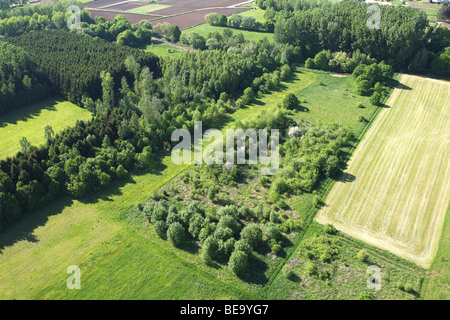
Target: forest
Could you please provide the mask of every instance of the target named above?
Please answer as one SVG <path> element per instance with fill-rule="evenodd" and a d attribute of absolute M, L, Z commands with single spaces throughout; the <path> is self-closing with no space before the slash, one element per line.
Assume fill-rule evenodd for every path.
<path fill-rule="evenodd" d="M 432 63 L 445 64 L 446 58 L 439 55 L 445 54 L 445 48 L 450 46 L 450 30 L 444 27 L 428 26 L 428 20 L 424 12 L 411 7 L 397 6 L 380 6 L 381 22 L 380 29 L 370 29 L 365 25 L 370 15 L 366 13 L 368 4 L 360 4 L 350 1 L 345 1 L 332 4 L 328 1 L 313 2 L 302 0 L 269 1 L 257 1 L 258 5 L 266 10 L 265 17 L 276 21 L 274 33 L 276 42 L 290 44 L 296 46 L 301 44 L 305 58 L 312 57 L 322 50 L 329 50 L 333 52 L 344 52 L 349 54 L 357 50 L 380 61 L 384 61 L 396 70 L 407 69 L 412 72 L 423 72 L 430 69 Z M 432 71 L 441 74 L 448 74 L 434 67 Z"/>
<path fill-rule="evenodd" d="M 159 70 L 158 59 L 150 53 L 146 53 L 140 50 L 116 45 L 100 39 L 96 40 L 84 35 L 60 30 L 47 30 L 23 34 L 16 37 L 11 37 L 6 40 L 11 43 L 22 48 L 31 53 L 32 60 L 36 65 L 36 71 L 40 76 L 41 82 L 46 83 L 57 93 L 75 103 L 80 103 L 84 94 L 95 100 L 101 97 L 101 90 L 100 75 L 102 71 L 109 72 L 117 84 L 125 74 L 124 60 L 131 54 L 140 64 L 150 67 L 155 76 L 159 76 Z"/>
<path fill-rule="evenodd" d="M 0 115 L 7 112 L 45 98 L 50 92 L 48 86 L 39 81 L 39 75 L 35 64 L 26 51 L 21 48 L 5 42 L 0 42 L 0 81 L 1 85 L 0 90 Z"/>

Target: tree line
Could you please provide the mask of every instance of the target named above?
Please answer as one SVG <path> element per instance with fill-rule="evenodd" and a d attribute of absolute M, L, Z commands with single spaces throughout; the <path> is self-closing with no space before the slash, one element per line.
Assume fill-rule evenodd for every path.
<path fill-rule="evenodd" d="M 222 14 L 220 15 L 217 13 L 211 13 L 206 15 L 205 16 L 205 21 L 209 24 L 213 26 L 217 26 L 228 27 L 236 29 L 241 29 L 249 31 L 267 32 L 272 33 L 274 30 L 274 22 L 271 20 L 264 21 L 263 23 L 256 21 L 255 17 L 248 16 L 244 16 L 237 14 L 232 15 L 228 17 Z"/>
<path fill-rule="evenodd" d="M 392 65 L 397 70 L 408 68 L 411 72 L 416 72 L 430 69 L 432 61 L 450 45 L 450 31 L 446 28 L 435 26 L 430 26 L 425 13 L 412 7 L 396 6 L 380 6 L 381 22 L 379 29 L 369 29 L 366 24 L 370 14 L 366 13 L 368 4 L 346 1 L 331 4 L 328 0 L 315 3 L 305 0 L 284 0 L 282 1 L 258 1 L 259 5 L 266 10 L 266 15 L 276 19 L 274 35 L 277 42 L 301 46 L 306 57 L 312 57 L 322 50 L 329 50 L 333 52 L 344 52 L 349 54 L 357 50 L 374 58 Z"/>
<path fill-rule="evenodd" d="M 35 64 L 27 53 L 21 48 L 5 42 L 0 41 L 0 115 L 4 113 L 44 98 L 49 94 L 49 88 L 44 84 L 39 82 L 38 75 Z"/>
<path fill-rule="evenodd" d="M 80 103 L 84 93 L 95 100 L 101 97 L 102 91 L 99 75 L 101 71 L 108 71 L 118 84 L 125 73 L 125 67 L 124 62 L 127 56 L 133 55 L 139 63 L 150 67 L 156 75 L 160 75 L 158 58 L 152 54 L 135 49 L 114 44 L 100 39 L 96 40 L 81 34 L 59 30 L 47 30 L 34 32 L 8 38 L 7 41 L 26 50 L 30 55 L 36 66 L 41 82 L 48 84 L 55 92 L 59 92 L 62 96 L 75 103 Z"/>

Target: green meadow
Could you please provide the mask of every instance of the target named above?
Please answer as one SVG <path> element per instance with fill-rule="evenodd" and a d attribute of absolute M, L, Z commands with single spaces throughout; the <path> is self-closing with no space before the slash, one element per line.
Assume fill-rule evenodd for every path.
<path fill-rule="evenodd" d="M 19 142 L 22 137 L 26 137 L 33 145 L 39 145 L 45 143 L 44 130 L 47 125 L 50 125 L 55 133 L 69 127 L 73 126 L 77 120 L 87 120 L 91 118 L 91 113 L 85 109 L 79 107 L 70 102 L 52 98 L 38 103 L 23 107 L 16 111 L 0 116 L 0 159 L 15 155 L 20 149 L 20 144 Z"/>
<path fill-rule="evenodd" d="M 246 40 L 255 41 L 263 40 L 266 36 L 270 41 L 274 41 L 274 33 L 265 33 L 261 32 L 249 31 L 237 29 L 228 28 L 226 27 L 212 26 L 206 23 L 205 23 L 195 27 L 183 30 L 183 32 L 195 32 L 205 37 L 207 37 L 209 33 L 216 32 L 222 33 L 224 29 L 228 29 L 232 30 L 234 35 L 241 33 L 243 34 Z"/>
<path fill-rule="evenodd" d="M 181 50 L 172 46 L 164 44 L 151 44 L 153 45 L 149 45 L 143 50 L 150 52 L 151 52 L 160 57 L 170 57 L 179 56 L 185 53 L 186 51 Z"/>

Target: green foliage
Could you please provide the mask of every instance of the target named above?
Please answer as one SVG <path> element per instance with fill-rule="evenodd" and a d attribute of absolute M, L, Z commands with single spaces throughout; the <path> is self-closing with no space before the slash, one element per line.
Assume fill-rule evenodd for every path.
<path fill-rule="evenodd" d="M 243 239 L 247 241 L 252 248 L 253 249 L 255 249 L 259 247 L 262 243 L 263 237 L 263 233 L 261 229 L 258 225 L 251 225 L 244 227 L 244 228 L 241 232 L 241 239 Z"/>
<path fill-rule="evenodd" d="M 396 6 L 380 6 L 382 19 L 381 29 L 373 32 L 366 27 L 367 17 L 366 12 L 367 8 L 366 4 L 344 1 L 335 3 L 325 2 L 306 5 L 302 4 L 292 7 L 279 4 L 271 4 L 274 10 L 286 13 L 277 15 L 277 22 L 275 28 L 275 36 L 278 42 L 290 44 L 294 46 L 301 46 L 307 48 L 310 56 L 314 55 L 324 50 L 335 52 L 342 51 L 348 53 L 358 49 L 363 53 L 379 60 L 391 61 L 396 67 L 407 66 L 416 52 L 424 46 L 423 40 L 428 22 L 425 12 L 415 8 Z M 317 68 L 329 67 L 324 56 L 320 55 L 317 61 L 322 65 Z M 390 30 L 397 29 L 396 37 L 392 37 Z M 294 13 L 290 13 L 293 9 Z"/>
<path fill-rule="evenodd" d="M 233 251 L 233 252 L 230 257 L 228 264 L 229 268 L 237 275 L 241 275 L 245 273 L 248 269 L 249 265 L 248 258 L 247 254 L 241 251 Z"/>
<path fill-rule="evenodd" d="M 185 244 L 186 240 L 186 236 L 184 227 L 179 223 L 177 222 L 173 222 L 175 223 L 170 224 L 167 231 L 167 237 L 170 242 L 176 247 L 180 247 Z"/>
<path fill-rule="evenodd" d="M 431 65 L 431 69 L 433 73 L 437 74 L 446 75 L 450 75 L 450 47 L 447 47 L 434 59 Z"/>
<path fill-rule="evenodd" d="M 288 264 L 286 264 L 282 269 L 283 275 L 286 279 L 290 280 L 294 277 L 294 273 L 291 266 Z"/>
<path fill-rule="evenodd" d="M 281 106 L 289 110 L 295 110 L 299 108 L 300 106 L 300 102 L 298 98 L 292 93 L 288 93 L 282 101 Z"/>
<path fill-rule="evenodd" d="M 368 291 L 364 291 L 359 295 L 358 300 L 374 300 L 374 299 L 373 295 L 369 292 Z"/>
<path fill-rule="evenodd" d="M 156 221 L 154 224 L 154 229 L 158 236 L 162 238 L 165 237 L 167 229 L 166 227 L 166 223 L 165 222 L 160 220 L 161 221 Z"/>
<path fill-rule="evenodd" d="M 21 48 L 5 42 L 0 42 L 0 115 L 6 112 L 19 108 L 28 104 L 44 98 L 46 94 L 49 94 L 49 89 L 45 84 L 41 84 L 38 79 L 38 73 L 35 64 L 27 52 Z"/>
<path fill-rule="evenodd" d="M 337 232 L 336 228 L 331 224 L 326 224 L 324 230 L 324 232 L 331 235 L 335 235 Z"/>
<path fill-rule="evenodd" d="M 140 50 L 120 46 L 101 40 L 97 40 L 75 33 L 70 33 L 60 30 L 48 30 L 35 32 L 8 39 L 11 43 L 28 51 L 34 52 L 33 61 L 36 65 L 39 72 L 45 75 L 50 86 L 58 90 L 71 101 L 76 103 L 81 101 L 82 96 L 86 93 L 94 100 L 100 98 L 102 94 L 100 75 L 101 71 L 108 71 L 117 84 L 122 76 L 126 75 L 124 61 L 129 56 L 134 56 L 140 65 L 149 66 L 156 74 L 160 74 L 158 59 L 150 53 L 145 53 Z M 80 52 L 79 47 L 86 49 Z M 79 61 L 85 61 L 81 65 Z M 72 68 L 66 68 L 69 64 Z"/>
<path fill-rule="evenodd" d="M 316 235 L 310 238 L 305 241 L 304 246 L 304 252 L 305 256 L 311 260 L 318 259 L 324 262 L 329 262 L 334 260 L 338 256 L 339 252 L 336 240 L 325 235 Z"/>
<path fill-rule="evenodd" d="M 366 251 L 368 250 L 362 249 L 357 253 L 356 257 L 359 261 L 364 262 L 366 262 L 369 256 L 368 252 Z"/>
<path fill-rule="evenodd" d="M 215 238 L 211 236 L 205 240 L 205 241 L 203 245 L 201 253 L 201 257 L 204 262 L 208 264 L 211 264 L 213 260 L 214 260 L 218 257 L 219 253 L 218 254 L 219 247 L 217 242 Z"/>
<path fill-rule="evenodd" d="M 381 104 L 381 94 L 378 92 L 374 92 L 370 99 L 370 101 L 373 105 L 377 106 L 381 106 L 382 102 Z"/>

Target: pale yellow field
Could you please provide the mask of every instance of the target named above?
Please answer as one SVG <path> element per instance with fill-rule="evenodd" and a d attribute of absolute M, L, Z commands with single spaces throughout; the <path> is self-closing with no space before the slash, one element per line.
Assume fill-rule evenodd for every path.
<path fill-rule="evenodd" d="M 402 75 L 400 82 L 407 87 L 395 89 L 387 103 L 390 108 L 383 109 L 368 131 L 353 155 L 341 180 L 334 185 L 327 198 L 325 207 L 318 213 L 316 220 L 321 223 L 331 223 L 338 229 L 350 235 L 387 250 L 412 261 L 425 268 L 429 267 L 435 255 L 450 197 L 450 95 L 450 82 L 408 75 Z"/>

